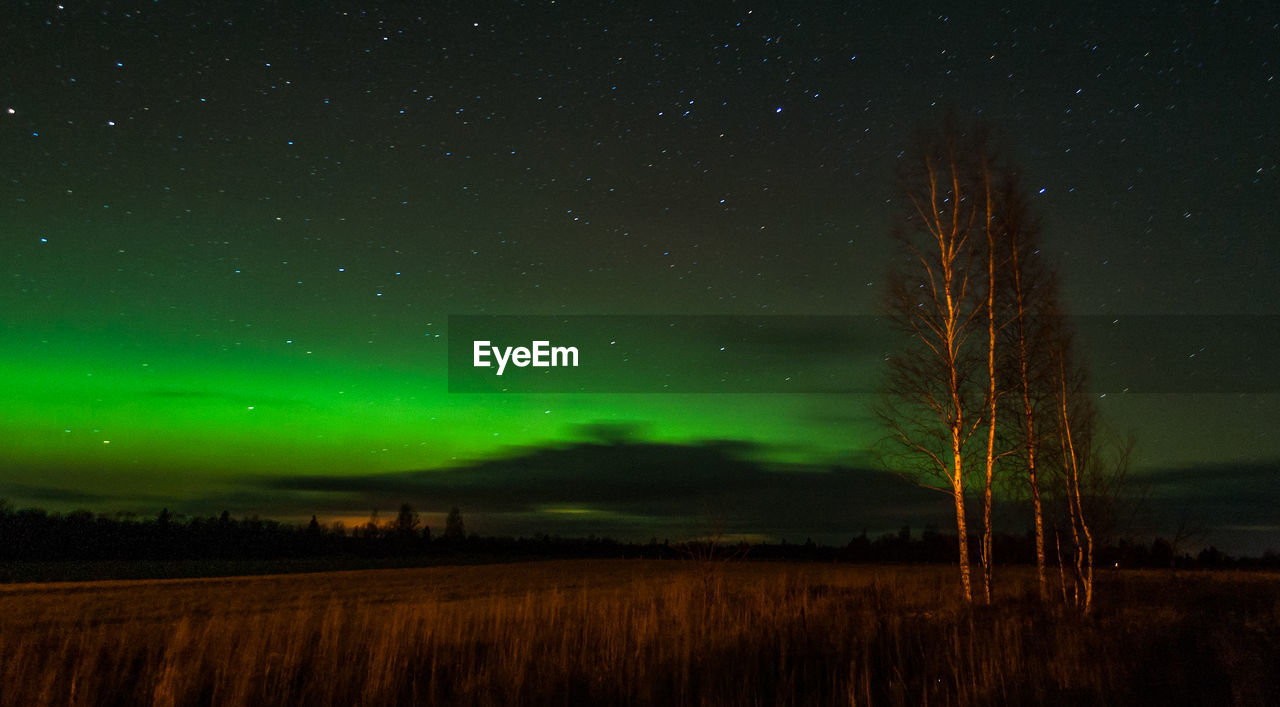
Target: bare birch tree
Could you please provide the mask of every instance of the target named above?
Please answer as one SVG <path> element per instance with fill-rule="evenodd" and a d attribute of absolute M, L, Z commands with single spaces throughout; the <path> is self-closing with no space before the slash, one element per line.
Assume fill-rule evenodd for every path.
<path fill-rule="evenodd" d="M 974 270 L 991 216 L 983 176 L 989 174 L 981 144 L 977 148 L 951 124 L 936 138 L 922 140 L 902 174 L 900 188 L 907 206 L 894 236 L 899 245 L 900 262 L 890 276 L 887 308 L 894 323 L 910 336 L 907 345 L 889 359 L 888 393 L 880 410 L 896 448 L 893 466 L 923 486 L 947 493 L 952 498 L 957 532 L 961 596 L 968 602 L 972 597 L 965 498 L 968 444 L 983 419 L 983 393 L 980 381 L 980 364 L 972 343 L 983 309 L 983 276 Z"/>
<path fill-rule="evenodd" d="M 1011 475 L 1016 489 L 1028 493 L 1032 506 L 1038 590 L 1041 600 L 1048 599 L 1046 540 L 1040 464 L 1049 420 L 1044 419 L 1053 399 L 1051 346 L 1056 337 L 1056 313 L 1059 308 L 1057 282 L 1041 257 L 1039 246 L 1039 225 L 1029 212 L 1024 191 L 1019 185 L 1016 173 L 1008 173 L 1002 186 L 1003 222 L 1002 234 L 1006 249 L 1006 276 L 1002 282 L 1009 319 L 1002 333 L 1009 356 L 1003 375 L 1007 380 L 1007 389 L 1012 392 L 1005 416 L 1020 472 Z"/>
<path fill-rule="evenodd" d="M 1056 371 L 1054 407 L 1058 442 L 1059 492 L 1065 505 L 1065 517 L 1071 542 L 1067 559 L 1071 562 L 1071 585 L 1070 600 L 1084 614 L 1092 609 L 1094 539 L 1085 509 L 1082 479 L 1092 463 L 1096 410 L 1085 389 L 1085 375 L 1074 359 L 1070 332 L 1065 322 L 1059 320 L 1053 358 Z"/>
<path fill-rule="evenodd" d="M 984 143 L 979 143 L 978 154 L 983 203 L 983 253 L 985 262 L 986 288 L 984 311 L 986 323 L 986 384 L 984 410 L 987 432 L 985 452 L 983 499 L 983 529 L 979 555 L 983 572 L 983 593 L 985 603 L 991 603 L 994 580 L 993 521 L 993 486 L 996 464 L 1002 454 L 996 448 L 998 419 L 997 412 L 1002 392 L 997 371 L 999 332 L 1003 325 L 997 326 L 998 311 L 997 295 L 1005 268 L 1002 259 L 1002 251 L 998 246 L 1004 242 L 997 233 L 1004 228 L 1003 219 L 998 214 L 993 196 L 991 160 Z"/>

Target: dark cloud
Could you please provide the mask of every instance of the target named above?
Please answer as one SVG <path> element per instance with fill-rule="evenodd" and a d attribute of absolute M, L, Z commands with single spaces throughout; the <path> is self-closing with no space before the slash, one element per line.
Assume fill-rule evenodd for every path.
<path fill-rule="evenodd" d="M 1280 461 L 1262 464 L 1223 464 L 1160 470 L 1143 474 L 1135 480 L 1147 494 L 1151 520 L 1157 532 L 1169 533 L 1180 525 L 1196 525 L 1211 539 L 1217 528 L 1252 528 L 1263 534 L 1270 533 L 1269 541 L 1259 534 L 1259 542 L 1270 542 L 1268 546 L 1256 548 L 1260 551 L 1267 547 L 1280 548 L 1280 484 Z"/>
<path fill-rule="evenodd" d="M 1237 492 L 1244 490 L 1254 493 L 1268 488 L 1275 493 L 1280 493 L 1280 461 L 1260 464 L 1223 464 L 1153 470 L 1142 474 L 1142 481 L 1155 493 L 1180 494 L 1190 492 L 1201 493 L 1226 490 Z"/>
<path fill-rule="evenodd" d="M 948 506 L 941 495 L 918 488 L 895 475 L 866 468 L 769 463 L 749 460 L 753 447 L 739 442 L 707 442 L 691 445 L 626 442 L 612 443 L 586 442 L 563 447 L 531 448 L 507 457 L 454 467 L 368 476 L 284 476 L 261 480 L 264 490 L 329 494 L 330 500 L 354 506 L 390 508 L 407 501 L 424 508 L 457 505 L 474 513 L 529 517 L 525 532 L 546 532 L 539 524 L 614 525 L 623 537 L 635 537 L 653 523 L 681 529 L 715 523 L 728 532 L 846 539 L 866 528 L 874 532 L 907 524 L 945 523 Z M 558 516 L 556 509 L 575 509 Z"/>

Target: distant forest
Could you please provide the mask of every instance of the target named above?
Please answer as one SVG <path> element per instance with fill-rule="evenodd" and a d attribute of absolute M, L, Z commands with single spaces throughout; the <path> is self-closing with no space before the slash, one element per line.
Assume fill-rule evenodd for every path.
<path fill-rule="evenodd" d="M 585 557 L 724 560 L 749 559 L 893 563 L 955 563 L 957 537 L 930 527 L 916 533 L 909 528 L 869 538 L 865 531 L 840 547 L 817 545 L 814 541 L 746 544 L 725 541 L 652 539 L 646 543 L 625 542 L 605 537 L 568 538 L 543 534 L 529 537 L 488 537 L 466 532 L 461 511 L 452 509 L 444 527 L 437 535 L 419 522 L 418 514 L 406 503 L 394 518 L 380 524 L 376 517 L 355 528 L 312 521 L 300 525 L 256 518 L 234 518 L 225 511 L 220 516 L 180 518 L 164 510 L 155 517 L 142 518 L 129 514 L 95 514 L 86 510 L 54 514 L 38 508 L 15 509 L 0 500 L 0 562 L 119 561 L 142 560 L 279 560 L 327 557 L 344 566 L 344 559 L 399 558 L 409 565 L 417 561 L 437 563 L 494 559 Z M 1100 568 L 1280 568 L 1280 555 L 1271 550 L 1261 557 L 1231 557 L 1210 546 L 1193 553 L 1163 537 L 1150 542 L 1121 540 L 1098 550 Z M 995 552 L 1005 563 L 1030 565 L 1035 562 L 1034 535 L 996 535 Z M 971 552 L 977 552 L 979 539 L 975 534 L 969 542 Z"/>

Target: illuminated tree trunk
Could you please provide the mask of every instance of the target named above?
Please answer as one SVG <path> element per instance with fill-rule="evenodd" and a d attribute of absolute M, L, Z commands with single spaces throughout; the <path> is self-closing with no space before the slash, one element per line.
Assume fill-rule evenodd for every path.
<path fill-rule="evenodd" d="M 967 602 L 972 600 L 969 554 L 965 505 L 962 482 L 957 481 L 952 491 L 955 508 L 955 516 L 957 525 L 959 569 L 961 584 L 961 592 L 963 599 Z M 961 463 L 957 455 L 955 478 L 962 479 L 962 472 Z"/>
<path fill-rule="evenodd" d="M 1039 443 L 1036 408 L 1033 398 L 1033 383 L 1030 369 L 1032 356 L 1031 325 L 1030 318 L 1034 303 L 1029 301 L 1029 287 L 1038 284 L 1038 295 L 1042 298 L 1057 298 L 1051 282 L 1029 283 L 1025 275 L 1032 275 L 1031 264 L 1025 261 L 1022 255 L 1023 250 L 1028 248 L 1035 229 L 1024 223 L 1020 209 L 1015 208 L 1014 212 L 1019 216 L 1006 229 L 1008 236 L 1010 282 L 1012 287 L 1011 302 L 1014 345 L 1017 367 L 1016 385 L 1020 394 L 1019 431 L 1033 513 L 1038 593 L 1042 601 L 1049 597 L 1046 564 L 1044 511 L 1037 465 Z M 1054 306 L 1053 302 L 1041 301 L 1036 309 L 1041 311 Z M 1038 332 L 1043 335 L 1046 322 L 1041 320 Z M 1011 193 L 1008 198 L 1013 198 L 1017 193 Z"/>
<path fill-rule="evenodd" d="M 997 388 L 996 353 L 997 348 L 995 295 L 997 287 L 995 229 L 989 170 L 984 155 L 982 172 L 985 197 L 985 221 L 987 276 L 987 293 L 985 306 L 987 323 L 987 431 L 983 504 L 983 530 L 981 550 L 984 601 L 989 604 L 992 600 L 993 580 L 993 537 L 992 518 L 994 465 L 996 460 Z"/>
<path fill-rule="evenodd" d="M 989 220 L 980 197 L 975 158 L 982 155 L 980 142 L 960 149 L 958 133 L 947 130 L 940 141 L 922 145 L 921 158 L 902 192 L 913 208 L 905 220 L 910 229 L 898 233 L 907 265 L 904 272 L 890 278 L 894 319 L 914 340 L 901 355 L 890 359 L 889 409 L 881 414 L 915 467 L 917 483 L 950 494 L 955 513 L 961 597 L 972 602 L 972 591 L 965 504 L 967 442 L 984 416 L 975 401 L 972 341 L 980 304 L 971 285 L 978 244 L 975 231 Z"/>
<path fill-rule="evenodd" d="M 1045 601 L 1048 597 L 1045 549 L 1045 534 L 1043 518 L 1043 508 L 1039 480 L 1037 476 L 1036 457 L 1037 446 L 1035 437 L 1036 431 L 1034 410 L 1031 406 L 1026 377 L 1026 366 L 1024 361 L 1021 367 L 1023 385 L 1022 398 L 1025 427 L 1025 447 L 1028 479 L 1033 509 L 1037 576 L 1040 598 Z"/>
<path fill-rule="evenodd" d="M 1065 491 L 1074 549 L 1075 591 L 1075 601 L 1082 613 L 1089 613 L 1092 606 L 1093 574 L 1093 541 L 1084 511 L 1080 488 L 1081 466 L 1076 450 L 1075 434 L 1072 425 L 1073 411 L 1069 403 L 1065 365 L 1060 347 L 1058 360 L 1060 391 L 1059 402 L 1060 430 L 1066 486 Z"/>
<path fill-rule="evenodd" d="M 952 457 L 951 487 L 955 509 L 958 539 L 958 560 L 962 596 L 967 603 L 972 597 L 964 492 L 964 447 L 966 421 L 959 372 L 963 331 L 967 327 L 968 315 L 961 312 L 961 306 L 968 284 L 968 272 L 958 272 L 957 267 L 968 250 L 968 235 L 960 204 L 960 171 L 953 143 L 948 151 L 952 201 L 949 221 L 944 222 L 939 213 L 945 213 L 945 199 L 940 199 L 935 168 L 931 163 L 927 167 L 930 185 L 930 213 L 933 217 L 933 232 L 939 252 L 942 276 L 941 287 L 944 297 L 943 343 L 945 347 L 945 362 L 948 374 L 948 392 L 951 402 L 948 418 Z"/>

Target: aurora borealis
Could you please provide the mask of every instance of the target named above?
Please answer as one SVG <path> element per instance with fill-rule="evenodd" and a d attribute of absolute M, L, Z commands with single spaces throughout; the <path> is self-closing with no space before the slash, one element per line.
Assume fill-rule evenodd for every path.
<path fill-rule="evenodd" d="M 1277 9 L 1226 2 L 1077 7 L 1070 11 L 969 4 L 950 10 L 910 3 L 889 8 L 824 1 L 797 8 L 732 2 L 641 8 L 625 3 L 318 3 L 218 12 L 172 3 L 18 3 L 5 11 L 0 102 L 0 396 L 0 498 L 57 510 L 231 512 L 283 518 L 362 517 L 415 492 L 397 479 L 438 472 L 410 502 L 432 515 L 460 502 L 474 530 L 610 532 L 647 538 L 655 527 L 686 527 L 699 499 L 722 499 L 734 476 L 711 472 L 680 490 L 659 477 L 629 504 L 625 472 L 599 469 L 599 494 L 581 494 L 581 475 L 540 482 L 537 503 L 516 504 L 509 489 L 530 487 L 513 459 L 541 459 L 579 443 L 591 424 L 629 426 L 662 451 L 725 442 L 780 481 L 772 489 L 752 470 L 751 495 L 724 502 L 738 532 L 842 540 L 869 525 L 859 517 L 839 527 L 842 508 L 886 498 L 871 447 L 881 435 L 864 394 L 449 394 L 446 364 L 449 315 L 874 315 L 881 292 L 895 202 L 893 171 L 914 130 L 937 122 L 947 110 L 990 122 L 1027 181 L 1073 315 L 1201 315 L 1249 327 L 1246 339 L 1189 328 L 1135 366 L 1156 371 L 1198 355 L 1272 371 L 1277 333 L 1257 330 L 1280 311 L 1280 155 Z M 1190 508 L 1224 549 L 1253 552 L 1279 546 L 1280 390 L 1273 379 L 1216 391 L 1107 392 L 1099 404 L 1111 428 L 1138 434 L 1138 468 L 1166 509 Z M 1086 351 L 1095 367 L 1133 365 L 1131 350 Z"/>

